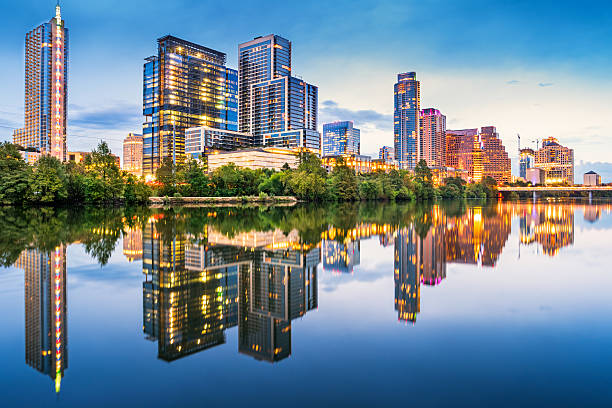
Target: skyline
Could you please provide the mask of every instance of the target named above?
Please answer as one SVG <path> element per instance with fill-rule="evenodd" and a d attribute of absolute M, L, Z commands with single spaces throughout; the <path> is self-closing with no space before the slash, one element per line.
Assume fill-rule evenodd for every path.
<path fill-rule="evenodd" d="M 169 34 L 227 53 L 228 67 L 236 69 L 238 45 L 259 35 L 278 34 L 292 41 L 295 74 L 319 86 L 319 132 L 323 123 L 339 120 L 352 120 L 362 131 L 362 153 L 375 155 L 381 145 L 393 145 L 393 84 L 399 72 L 416 71 L 421 84 L 421 108 L 436 108 L 448 117 L 448 129 L 496 126 L 510 156 L 517 161 L 516 133 L 521 133 L 522 147 L 533 147 L 531 140 L 552 136 L 575 149 L 577 166 L 583 161 L 605 161 L 610 150 L 606 136 L 612 122 L 607 96 L 612 88 L 612 82 L 604 70 L 611 56 L 609 42 L 612 30 L 604 23 L 612 8 L 602 2 L 594 2 L 565 14 L 562 7 L 552 10 L 545 7 L 546 2 L 480 9 L 475 1 L 439 7 L 436 22 L 417 18 L 436 2 L 395 5 L 391 2 L 361 3 L 352 9 L 340 2 L 321 18 L 329 24 L 306 24 L 318 11 L 316 4 L 300 5 L 303 17 L 299 24 L 284 21 L 276 15 L 283 10 L 271 10 L 260 18 L 251 20 L 252 6 L 244 5 L 231 12 L 229 5 L 214 6 L 221 16 L 232 16 L 236 23 L 229 30 L 223 20 L 204 26 L 199 23 L 212 3 L 195 5 L 188 1 L 163 11 L 167 17 L 162 28 L 151 28 L 139 19 L 138 9 L 144 2 L 82 5 L 71 1 L 62 1 L 62 16 L 71 30 L 69 115 L 68 120 L 68 150 L 90 150 L 99 138 L 107 140 L 115 153 L 121 152 L 121 141 L 130 132 L 138 133 L 142 126 L 142 63 L 154 50 L 151 44 L 159 37 Z M 2 86 L 4 91 L 0 97 L 0 140 L 10 140 L 13 129 L 23 126 L 23 79 L 24 33 L 52 17 L 55 2 L 14 6 L 13 17 L 0 30 L 6 44 L 3 49 Z M 425 40 L 405 42 L 400 38 L 414 26 Z M 359 29 L 344 23 L 344 19 L 352 16 L 360 22 Z M 564 32 L 550 32 L 552 26 L 573 28 Z M 542 10 L 547 10 L 547 20 L 535 21 Z M 152 2 L 151 11 L 161 10 L 161 2 Z M 342 18 L 333 13 L 335 7 L 343 11 Z M 589 124 L 574 119 L 589 117 Z M 462 31 L 447 28 L 450 22 Z M 483 23 L 462 25 L 473 20 Z M 405 52 L 397 53 L 399 44 Z M 606 172 L 596 168 L 606 179 Z"/>

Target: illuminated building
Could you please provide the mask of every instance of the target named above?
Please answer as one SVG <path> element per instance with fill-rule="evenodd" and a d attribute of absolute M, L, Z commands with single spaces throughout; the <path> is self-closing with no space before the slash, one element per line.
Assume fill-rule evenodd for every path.
<path fill-rule="evenodd" d="M 394 253 L 394 261 L 395 309 L 398 313 L 398 320 L 415 323 L 417 314 L 420 312 L 420 286 L 421 280 L 420 273 L 420 269 L 417 264 L 417 235 L 413 227 L 399 229 L 395 238 Z"/>
<path fill-rule="evenodd" d="M 40 158 L 42 154 L 40 152 L 36 151 L 23 150 L 19 150 L 19 152 L 23 159 L 26 163 L 32 165 L 36 163 Z"/>
<path fill-rule="evenodd" d="M 420 110 L 419 118 L 420 122 L 419 153 L 419 159 L 424 159 L 429 167 L 442 167 L 446 166 L 446 116 L 441 114 L 439 110 L 431 108 Z"/>
<path fill-rule="evenodd" d="M 141 260 L 143 256 L 143 249 L 142 230 L 138 228 L 129 228 L 123 235 L 123 253 L 127 260 L 130 262 L 137 260 Z"/>
<path fill-rule="evenodd" d="M 19 257 L 14 266 L 24 269 L 25 275 L 25 353 L 26 363 L 38 371 L 51 377 L 56 393 L 60 392 L 61 380 L 68 365 L 67 315 L 66 296 L 66 248 L 62 245 L 49 252 L 43 252 L 37 249 L 26 249 Z"/>
<path fill-rule="evenodd" d="M 397 165 L 395 161 L 393 160 L 376 159 L 372 159 L 370 162 L 370 166 L 371 172 L 375 172 L 380 171 L 388 172 L 392 170 L 397 170 Z"/>
<path fill-rule="evenodd" d="M 414 169 L 418 161 L 419 155 L 419 138 L 420 128 L 419 124 L 420 102 L 420 82 L 416 80 L 416 72 L 403 73 L 398 74 L 398 81 L 394 87 L 394 146 L 395 158 L 398 162 L 400 169 Z"/>
<path fill-rule="evenodd" d="M 321 136 L 318 131 L 309 129 L 299 129 L 280 132 L 264 134 L 264 147 L 280 147 L 284 148 L 309 151 L 319 156 L 321 155 Z"/>
<path fill-rule="evenodd" d="M 574 185 L 574 151 L 559 144 L 557 140 L 553 136 L 542 140 L 542 146 L 535 154 L 535 167 L 542 169 L 546 172 L 546 184 L 556 184 L 565 183 L 570 185 Z"/>
<path fill-rule="evenodd" d="M 237 71 L 226 67 L 226 54 L 171 36 L 158 39 L 158 54 L 146 59 L 143 70 L 143 114 L 146 118 L 143 127 L 143 174 L 152 176 L 165 158 L 180 163 L 185 159 L 185 129 L 203 126 L 219 129 L 238 131 L 238 86 Z"/>
<path fill-rule="evenodd" d="M 48 154 L 62 161 L 66 161 L 66 132 L 68 81 L 68 31 L 61 17 L 61 11 L 58 3 L 55 12 L 55 16 L 47 23 L 42 24 L 26 34 L 25 67 L 25 127 L 14 132 L 14 143 L 26 148 L 34 148 L 43 154 Z"/>
<path fill-rule="evenodd" d="M 321 161 L 323 167 L 330 171 L 337 166 L 339 162 L 342 162 L 348 167 L 355 170 L 356 173 L 368 173 L 372 172 L 372 159 L 368 156 L 351 154 L 351 155 L 326 156 L 322 157 Z M 380 162 L 377 162 L 376 166 L 380 166 Z M 392 167 L 392 164 L 387 165 Z"/>
<path fill-rule="evenodd" d="M 86 156 L 90 154 L 90 152 L 81 152 L 75 151 L 73 152 L 67 152 L 67 160 L 78 164 L 82 163 Z"/>
<path fill-rule="evenodd" d="M 286 163 L 291 168 L 297 168 L 299 159 L 297 151 L 291 149 L 275 148 L 277 147 L 269 148 L 254 148 L 225 152 L 213 152 L 207 156 L 208 166 L 208 171 L 213 171 L 218 168 L 231 163 L 235 164 L 237 167 L 255 169 L 268 169 L 281 170 Z"/>
<path fill-rule="evenodd" d="M 302 80 L 291 75 L 291 42 L 277 35 L 267 35 L 239 45 L 238 53 L 239 57 L 239 131 L 252 134 L 254 138 L 254 145 L 259 146 L 263 145 L 267 134 L 269 139 L 276 139 L 278 133 L 294 130 L 305 129 L 316 132 L 317 128 L 318 108 L 318 88 Z"/>
<path fill-rule="evenodd" d="M 253 143 L 252 135 L 235 131 L 218 129 L 205 126 L 201 127 L 190 128 L 185 131 L 185 150 L 186 156 L 194 160 L 198 160 L 215 150 L 230 151 L 238 149 L 251 147 Z"/>
<path fill-rule="evenodd" d="M 494 126 L 487 127 L 482 127 L 480 133 L 480 139 L 482 144 L 483 158 L 483 177 L 492 177 L 499 184 L 511 182 L 511 161 Z"/>
<path fill-rule="evenodd" d="M 586 173 L 585 173 L 583 177 L 583 184 L 586 186 L 597 186 L 601 185 L 601 176 L 595 172 L 594 171 L 590 171 Z"/>
<path fill-rule="evenodd" d="M 129 133 L 123 142 L 123 167 L 122 169 L 138 177 L 142 176 L 143 150 L 143 137 L 140 135 Z"/>
<path fill-rule="evenodd" d="M 338 122 L 327 123 L 323 125 L 323 142 L 322 155 L 325 156 L 352 155 L 360 155 L 360 130 L 355 128 L 352 121 L 336 121 Z"/>
<path fill-rule="evenodd" d="M 453 168 L 467 170 L 469 179 L 478 182 L 482 180 L 483 176 L 483 155 L 481 141 L 478 133 L 478 129 L 466 129 L 462 130 L 446 130 L 447 157 L 446 161 L 448 166 Z"/>
<path fill-rule="evenodd" d="M 519 159 L 519 176 L 525 180 L 527 180 L 527 169 L 533 168 L 535 163 L 534 158 L 535 160 L 535 152 L 531 149 L 526 148 L 520 150 Z"/>
<path fill-rule="evenodd" d="M 526 181 L 530 182 L 534 186 L 542 184 L 546 183 L 545 182 L 546 177 L 546 173 L 543 169 L 537 168 L 528 168 L 526 171 Z"/>
<path fill-rule="evenodd" d="M 379 149 L 379 159 L 386 161 L 395 161 L 395 157 L 394 148 L 389 146 L 384 146 Z"/>

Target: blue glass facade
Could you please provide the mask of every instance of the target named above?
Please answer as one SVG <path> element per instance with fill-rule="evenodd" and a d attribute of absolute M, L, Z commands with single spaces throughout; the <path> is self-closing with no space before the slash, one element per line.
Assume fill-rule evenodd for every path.
<path fill-rule="evenodd" d="M 398 74 L 398 81 L 394 87 L 394 142 L 395 156 L 401 170 L 402 169 L 414 169 L 418 161 L 419 153 L 419 135 L 420 127 L 419 123 L 420 101 L 420 83 L 416 79 L 416 72 L 409 72 L 407 73 Z"/>
<path fill-rule="evenodd" d="M 291 130 L 282 132 L 269 133 L 264 135 L 264 146 L 268 147 L 301 148 L 307 149 L 319 155 L 321 154 L 321 137 L 318 131 L 309 129 L 299 129 L 295 130 Z"/>
<path fill-rule="evenodd" d="M 354 127 L 352 121 L 339 121 L 326 124 L 323 125 L 323 139 L 322 156 L 328 156 L 345 155 L 349 154 L 360 155 L 360 130 Z"/>
<path fill-rule="evenodd" d="M 226 54 L 170 36 L 166 36 L 158 40 L 158 55 L 147 58 L 143 68 L 143 114 L 146 120 L 143 126 L 143 171 L 145 175 L 154 174 L 164 158 L 176 158 L 177 164 L 185 159 L 185 129 L 193 127 L 206 126 L 218 129 L 236 131 L 238 127 L 238 75 L 236 70 L 225 67 Z"/>

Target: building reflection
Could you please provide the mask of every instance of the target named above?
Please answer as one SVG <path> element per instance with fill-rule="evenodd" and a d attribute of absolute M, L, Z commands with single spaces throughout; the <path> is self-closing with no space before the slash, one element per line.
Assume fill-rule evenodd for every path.
<path fill-rule="evenodd" d="M 22 252 L 14 265 L 24 270 L 25 280 L 25 360 L 28 365 L 52 379 L 56 393 L 60 393 L 61 381 L 68 366 L 68 349 L 66 307 L 66 246 L 61 245 L 48 252 L 37 249 L 27 249 Z"/>
<path fill-rule="evenodd" d="M 519 213 L 519 239 L 521 245 L 526 245 L 539 244 L 546 255 L 553 256 L 557 255 L 560 249 L 564 247 L 573 245 L 574 241 L 574 208 L 565 204 L 543 204 L 537 203 L 523 205 L 518 209 Z M 587 213 L 585 208 L 585 219 Z"/>
<path fill-rule="evenodd" d="M 263 361 L 277 362 L 291 355 L 291 321 L 317 307 L 317 267 L 320 261 L 319 249 L 300 244 L 296 231 L 285 235 L 280 231 L 243 233 L 230 238 L 208 226 L 203 237 L 175 234 L 173 239 L 165 239 L 159 233 L 154 219 L 147 224 L 144 233 L 144 247 L 143 270 L 146 279 L 143 285 L 143 328 L 147 339 L 158 342 L 158 358 L 169 361 L 225 343 L 225 329 L 238 326 L 238 351 Z"/>
<path fill-rule="evenodd" d="M 129 228 L 123 232 L 123 253 L 127 260 L 130 262 L 141 260 L 143 255 L 143 245 L 142 230 L 139 228 Z"/>

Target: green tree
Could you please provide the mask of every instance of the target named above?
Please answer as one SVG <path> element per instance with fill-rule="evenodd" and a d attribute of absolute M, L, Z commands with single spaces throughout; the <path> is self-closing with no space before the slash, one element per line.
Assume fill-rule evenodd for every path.
<path fill-rule="evenodd" d="M 56 203 L 64 201 L 68 198 L 67 183 L 67 177 L 62 163 L 56 158 L 49 155 L 43 155 L 37 162 L 31 175 L 29 200 L 38 203 Z"/>
<path fill-rule="evenodd" d="M 30 190 L 30 177 L 31 169 L 22 158 L 16 146 L 8 142 L 4 142 L 0 144 L 0 204 L 8 205 L 13 204 L 20 204 L 24 202 L 28 195 Z"/>
<path fill-rule="evenodd" d="M 359 198 L 359 191 L 357 181 L 357 177 L 354 170 L 348 167 L 342 159 L 339 159 L 334 168 L 331 177 L 333 193 L 338 200 L 343 201 L 352 201 Z"/>

